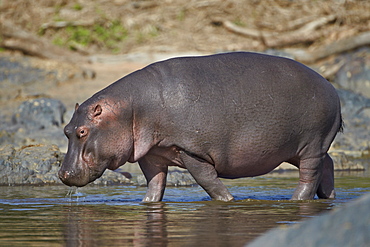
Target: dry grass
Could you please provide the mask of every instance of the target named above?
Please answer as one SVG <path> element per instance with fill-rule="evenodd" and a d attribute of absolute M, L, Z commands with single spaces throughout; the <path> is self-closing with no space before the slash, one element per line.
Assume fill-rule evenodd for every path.
<path fill-rule="evenodd" d="M 266 48 L 263 41 L 244 37 L 230 32 L 218 24 L 220 20 L 228 20 L 240 26 L 265 31 L 285 32 L 296 28 L 319 17 L 333 14 L 337 16 L 336 20 L 324 26 L 326 36 L 313 42 L 298 45 L 305 47 L 312 47 L 327 43 L 365 31 L 370 30 L 370 1 L 350 0 L 313 1 L 309 0 L 289 1 L 278 0 L 274 1 L 250 0 L 246 1 L 232 0 L 144 0 L 140 1 L 118 0 L 111 1 L 107 0 L 58 0 L 54 1 L 44 0 L 33 1 L 25 0 L 2 0 L 0 4 L 0 17 L 9 20 L 25 29 L 34 33 L 39 33 L 43 24 L 61 21 L 84 22 L 93 24 L 82 27 L 78 30 L 66 27 L 45 29 L 42 35 L 53 42 L 89 53 L 105 53 L 109 52 L 122 53 L 139 51 L 148 52 L 168 52 L 191 51 L 210 52 L 240 50 L 262 50 Z M 71 40 L 70 36 L 75 32 L 84 33 L 86 29 L 94 33 L 100 26 L 104 32 L 92 40 L 83 42 Z M 111 30 L 115 22 L 119 24 L 118 31 Z M 122 39 L 114 38 L 115 32 L 122 35 Z M 102 36 L 109 36 L 105 41 Z"/>

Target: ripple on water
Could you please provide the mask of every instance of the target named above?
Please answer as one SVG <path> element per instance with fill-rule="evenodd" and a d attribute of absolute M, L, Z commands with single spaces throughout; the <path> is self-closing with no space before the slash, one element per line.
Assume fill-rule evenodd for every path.
<path fill-rule="evenodd" d="M 191 246 L 241 246 L 270 229 L 279 225 L 290 225 L 315 216 L 362 195 L 370 190 L 368 179 L 339 178 L 336 183 L 338 199 L 331 200 L 289 201 L 297 181 L 296 178 L 259 178 L 240 180 L 235 183 L 230 182 L 226 183 L 236 200 L 232 202 L 220 202 L 212 201 L 201 187 L 171 187 L 166 189 L 164 202 L 156 203 L 141 203 L 147 188 L 131 186 L 87 186 L 79 189 L 60 186 L 30 187 L 0 187 L 0 245 L 17 245 L 58 246 L 83 244 L 87 246 L 107 246 L 112 245 L 131 246 L 135 245 L 150 246 L 182 245 Z"/>

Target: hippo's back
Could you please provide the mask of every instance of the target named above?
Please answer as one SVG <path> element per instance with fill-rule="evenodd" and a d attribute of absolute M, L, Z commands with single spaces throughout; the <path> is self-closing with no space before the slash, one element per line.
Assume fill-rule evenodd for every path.
<path fill-rule="evenodd" d="M 209 123 L 216 124 L 221 122 L 229 127 L 233 126 L 238 127 L 256 125 L 261 125 L 265 122 L 273 121 L 275 125 L 285 121 L 295 121 L 306 117 L 310 119 L 311 124 L 316 121 L 328 120 L 340 113 L 339 104 L 339 99 L 335 90 L 329 82 L 309 68 L 295 61 L 289 59 L 253 53 L 239 52 L 200 57 L 193 57 L 177 58 L 153 64 L 146 69 L 155 76 L 155 82 L 149 82 L 158 89 L 157 100 L 162 108 L 170 114 L 174 114 L 174 119 L 179 118 L 179 121 L 189 123 L 184 126 L 198 125 L 210 128 Z"/>

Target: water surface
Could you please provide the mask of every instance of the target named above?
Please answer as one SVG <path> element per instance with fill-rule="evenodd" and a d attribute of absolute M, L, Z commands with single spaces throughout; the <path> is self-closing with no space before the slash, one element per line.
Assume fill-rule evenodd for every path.
<path fill-rule="evenodd" d="M 199 186 L 182 188 L 172 187 L 166 189 L 164 201 L 160 203 L 141 203 L 147 188 L 131 186 L 87 186 L 71 192 L 67 186 L 19 187 L 0 187 L 0 246 L 7 246 L 231 246 L 241 246 L 274 227 L 281 225 L 291 225 L 337 207 L 370 191 L 370 182 L 368 176 L 362 173 L 350 174 L 336 174 L 337 199 L 333 200 L 289 201 L 297 182 L 297 174 L 290 175 L 266 176 L 233 180 L 223 180 L 237 200 L 227 203 L 211 201 L 207 194 Z"/>

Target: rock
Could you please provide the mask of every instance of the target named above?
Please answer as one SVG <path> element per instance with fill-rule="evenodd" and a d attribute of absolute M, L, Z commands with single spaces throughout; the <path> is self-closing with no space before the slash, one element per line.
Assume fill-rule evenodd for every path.
<path fill-rule="evenodd" d="M 2 54 L 0 57 L 0 82 L 6 81 L 13 85 L 18 85 L 27 84 L 40 81 L 44 81 L 46 76 L 51 72 L 46 72 L 39 68 L 30 65 L 31 58 L 25 57 L 20 58 L 15 56 L 6 56 Z"/>
<path fill-rule="evenodd" d="M 348 246 L 370 246 L 370 216 L 369 212 L 370 208 L 370 193 L 369 193 L 354 201 L 347 203 L 339 208 L 325 214 L 303 222 L 295 224 L 291 227 L 279 227 L 268 232 L 247 245 L 247 247 L 258 247 L 262 246 L 267 247 L 291 247 L 302 246 L 309 247 Z"/>
<path fill-rule="evenodd" d="M 93 182 L 92 184 L 97 185 L 104 185 L 123 184 L 130 185 L 134 184 L 132 181 L 122 174 L 121 173 L 109 170 L 106 170 L 101 178 L 98 179 Z"/>
<path fill-rule="evenodd" d="M 167 186 L 192 186 L 197 185 L 196 181 L 194 179 L 187 170 L 179 171 L 180 170 L 169 171 L 167 178 Z"/>
<path fill-rule="evenodd" d="M 14 185 L 37 184 L 53 184 L 60 183 L 57 176 L 57 172 L 62 161 L 64 155 L 60 152 L 58 147 L 54 145 L 41 145 L 25 146 L 17 150 L 14 146 L 8 145 L 0 149 L 0 185 Z"/>
<path fill-rule="evenodd" d="M 343 152 L 332 152 L 330 153 L 332 160 L 333 158 L 334 166 L 334 170 L 337 171 L 364 171 L 365 169 L 364 165 L 360 162 L 358 160 L 352 159 L 352 157 L 347 154 Z"/>
<path fill-rule="evenodd" d="M 74 78 L 95 78 L 95 72 L 91 70 L 82 68 L 75 64 L 48 59 L 49 60 L 41 59 L 36 57 L 15 55 L 11 54 L 3 53 L 0 56 L 0 81 L 6 81 L 14 85 L 26 85 L 32 83 L 40 83 L 45 84 L 45 82 L 53 85 Z"/>
<path fill-rule="evenodd" d="M 58 61 L 41 59 L 33 57 L 16 55 L 14 54 L 0 53 L 0 103 L 6 103 L 17 99 L 18 98 L 25 98 L 38 96 L 42 92 L 47 92 L 49 88 L 55 88 L 57 85 L 73 78 L 95 78 L 95 72 L 91 70 L 82 68 L 78 65 Z"/>
<path fill-rule="evenodd" d="M 14 124 L 19 124 L 30 130 L 40 130 L 49 128 L 53 126 L 61 127 L 64 122 L 63 118 L 66 108 L 62 102 L 55 99 L 43 98 L 35 99 L 28 100 L 22 103 L 17 110 L 13 117 Z"/>
<path fill-rule="evenodd" d="M 348 53 L 342 58 L 346 61 L 336 75 L 335 82 L 340 88 L 349 90 L 364 96 L 366 97 L 370 97 L 370 48 L 365 47 L 355 52 Z"/>
<path fill-rule="evenodd" d="M 0 128 L 0 145 L 5 144 L 13 144 L 14 142 L 14 133 Z M 0 126 L 3 126 L 3 124 L 0 124 Z"/>
<path fill-rule="evenodd" d="M 0 145 L 11 144 L 20 147 L 26 145 L 36 145 L 39 143 L 52 144 L 56 144 L 65 152 L 67 148 L 67 140 L 63 134 L 62 126 L 63 121 L 62 117 L 65 111 L 65 106 L 58 101 L 46 98 L 48 97 L 44 92 L 56 87 L 65 81 L 74 78 L 86 78 L 95 76 L 95 72 L 91 70 L 86 70 L 75 64 L 26 56 L 22 56 L 16 53 L 9 53 L 5 52 L 0 54 L 0 103 L 1 107 L 0 116 Z M 20 100 L 25 100 L 28 99 L 36 99 L 23 102 L 17 110 L 14 110 Z"/>
<path fill-rule="evenodd" d="M 57 144 L 61 149 L 66 150 L 67 146 L 67 139 L 64 135 L 63 130 L 63 117 L 66 109 L 63 103 L 59 100 L 46 98 L 39 98 L 37 99 L 33 99 L 22 102 L 14 114 L 11 121 L 1 121 L 0 128 L 0 145 L 12 144 L 18 147 L 32 145 L 36 145 L 40 143 L 49 144 Z"/>
<path fill-rule="evenodd" d="M 62 184 L 57 175 L 60 166 L 64 158 L 64 154 L 60 152 L 59 148 L 55 145 L 47 144 L 39 144 L 35 145 L 25 146 L 21 148 L 16 148 L 12 145 L 8 145 L 0 147 L 0 185 L 31 185 L 58 184 Z M 92 183 L 98 185 L 119 184 L 133 184 L 133 182 L 120 173 L 106 170 L 102 177 Z"/>
<path fill-rule="evenodd" d="M 196 181 L 194 179 L 187 170 L 182 171 L 178 170 L 168 171 L 166 186 L 192 186 L 197 185 Z M 147 186 L 147 182 L 144 176 L 145 175 L 139 175 L 137 178 L 137 182 L 139 186 Z"/>
<path fill-rule="evenodd" d="M 361 119 L 364 118 L 366 122 L 370 120 L 370 98 L 361 95 L 357 93 L 355 93 L 349 90 L 339 89 L 337 89 L 337 92 L 340 98 L 342 105 L 342 115 L 348 119 L 348 120 L 352 120 L 351 117 L 355 117 Z"/>
<path fill-rule="evenodd" d="M 346 155 L 352 156 L 351 154 L 358 153 L 354 156 L 360 157 L 369 153 L 370 147 L 370 99 L 353 92 L 347 90 L 339 89 L 337 91 L 339 95 L 342 105 L 342 116 L 344 121 L 345 127 L 343 133 L 339 133 L 335 139 L 332 145 L 332 150 L 337 152 L 342 151 L 346 153 Z"/>

